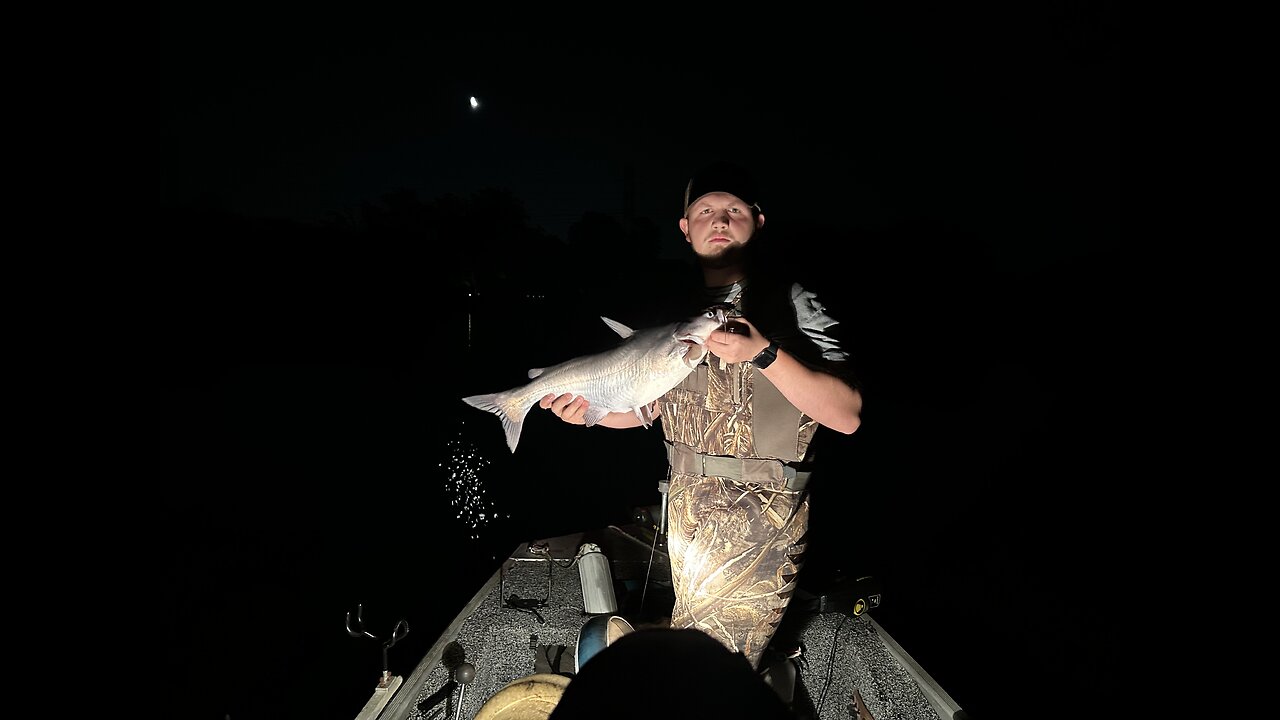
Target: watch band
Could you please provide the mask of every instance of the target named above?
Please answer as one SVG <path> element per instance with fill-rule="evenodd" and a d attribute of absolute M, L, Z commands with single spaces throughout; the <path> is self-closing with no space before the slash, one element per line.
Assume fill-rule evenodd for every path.
<path fill-rule="evenodd" d="M 758 369 L 765 369 L 776 360 L 779 347 L 777 343 L 771 340 L 768 346 L 758 353 L 750 362 Z"/>

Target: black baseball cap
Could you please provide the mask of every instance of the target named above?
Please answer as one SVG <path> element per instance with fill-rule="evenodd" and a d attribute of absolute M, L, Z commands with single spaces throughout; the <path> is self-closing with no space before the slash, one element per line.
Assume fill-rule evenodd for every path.
<path fill-rule="evenodd" d="M 734 195 L 759 211 L 759 189 L 752 175 L 744 167 L 728 161 L 718 161 L 700 169 L 690 179 L 684 192 L 684 208 L 686 212 L 692 202 L 711 192 L 725 192 Z"/>

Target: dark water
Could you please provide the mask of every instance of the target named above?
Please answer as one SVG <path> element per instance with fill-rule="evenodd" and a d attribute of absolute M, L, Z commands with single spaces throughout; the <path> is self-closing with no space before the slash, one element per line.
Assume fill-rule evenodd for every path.
<path fill-rule="evenodd" d="M 479 300 L 366 284 L 346 295 L 297 282 L 249 286 L 249 300 L 233 293 L 190 294 L 155 363 L 159 447 L 174 489 L 160 498 L 166 651 L 174 701 L 194 718 L 354 718 L 383 670 L 380 643 L 346 633 L 344 618 L 362 602 L 366 630 L 383 639 L 403 619 L 411 632 L 388 652 L 390 671 L 406 676 L 446 624 L 516 543 L 629 520 L 633 506 L 655 503 L 663 466 L 659 431 L 572 428 L 533 410 L 515 456 L 506 450 L 498 419 L 460 403 L 460 396 L 521 385 L 525 369 L 604 347 L 613 337 L 579 296 Z M 1104 685 L 1120 668 L 1107 643 L 1111 621 L 1081 609 L 1100 606 L 1115 581 L 1108 545 L 1124 521 L 1118 503 L 1103 499 L 1120 488 L 1111 469 L 1121 431 L 1120 413 L 1095 411 L 1100 397 L 1117 403 L 1119 380 L 1097 367 L 1094 352 L 1119 338 L 1116 327 L 1059 295 L 1079 266 L 996 279 L 976 288 L 935 278 L 917 284 L 929 293 L 894 293 L 889 281 L 838 301 L 857 310 L 858 358 L 866 388 L 865 424 L 853 437 L 829 436 L 822 447 L 827 468 L 814 487 L 812 569 L 880 577 L 886 594 L 877 618 L 973 717 L 1024 717 L 1029 704 Z M 1094 291 L 1109 292 L 1123 281 L 1117 270 L 1088 266 Z"/>

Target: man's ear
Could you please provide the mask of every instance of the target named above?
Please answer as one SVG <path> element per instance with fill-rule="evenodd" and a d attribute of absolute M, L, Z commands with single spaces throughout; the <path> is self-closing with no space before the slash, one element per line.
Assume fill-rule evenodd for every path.
<path fill-rule="evenodd" d="M 685 236 L 686 242 L 692 242 L 688 234 L 688 221 L 686 217 L 682 217 L 679 221 L 679 226 L 682 233 Z"/>
<path fill-rule="evenodd" d="M 762 213 L 758 213 L 756 219 L 756 230 L 760 229 L 764 226 L 765 222 L 765 215 Z"/>

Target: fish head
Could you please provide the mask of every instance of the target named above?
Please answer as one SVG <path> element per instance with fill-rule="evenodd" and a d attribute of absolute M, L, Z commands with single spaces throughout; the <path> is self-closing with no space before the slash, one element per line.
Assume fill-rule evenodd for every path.
<path fill-rule="evenodd" d="M 740 317 L 741 313 L 736 306 L 730 303 L 722 303 L 714 304 L 708 307 L 705 312 L 713 312 L 720 313 L 716 316 L 721 319 L 721 322 L 729 318 Z"/>
<path fill-rule="evenodd" d="M 683 359 L 686 365 L 693 367 L 700 363 L 707 353 L 705 343 L 712 332 L 724 326 L 731 313 L 737 310 L 731 305 L 720 303 L 709 307 L 700 314 L 677 325 L 673 338 L 683 345 L 679 351 L 683 353 Z"/>
<path fill-rule="evenodd" d="M 676 327 L 675 338 L 683 342 L 704 345 L 711 332 L 724 326 L 728 319 L 735 310 L 732 305 L 718 304 L 709 307 L 700 314 L 681 323 Z"/>

